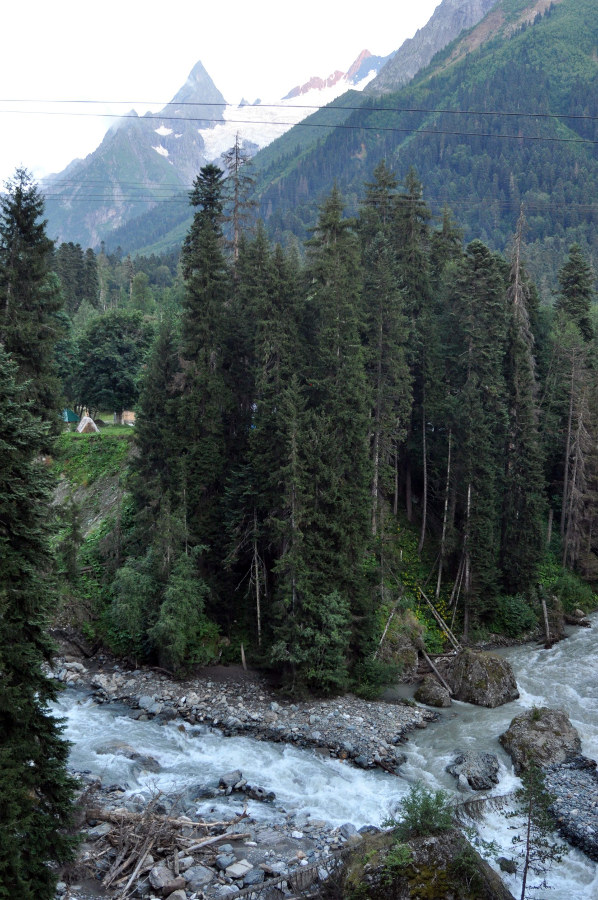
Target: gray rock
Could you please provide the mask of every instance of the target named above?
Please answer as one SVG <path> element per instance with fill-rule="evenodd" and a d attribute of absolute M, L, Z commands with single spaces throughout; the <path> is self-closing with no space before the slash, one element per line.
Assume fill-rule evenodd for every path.
<path fill-rule="evenodd" d="M 187 900 L 187 892 L 183 889 L 177 889 L 172 893 L 168 895 L 168 900 Z"/>
<path fill-rule="evenodd" d="M 472 750 L 458 755 L 452 764 L 446 766 L 446 771 L 455 777 L 463 776 L 472 790 L 488 790 L 498 783 L 499 762 L 496 755 L 487 753 L 479 753 Z"/>
<path fill-rule="evenodd" d="M 236 862 L 236 857 L 234 853 L 221 853 L 216 857 L 215 862 L 216 866 L 219 870 L 224 871 L 230 866 Z"/>
<path fill-rule="evenodd" d="M 224 774 L 219 778 L 219 786 L 228 789 L 228 788 L 233 789 L 235 785 L 239 783 L 242 779 L 242 772 L 239 770 L 235 770 Z"/>
<path fill-rule="evenodd" d="M 225 872 L 226 876 L 235 879 L 243 879 L 254 866 L 245 858 L 234 863 L 227 868 Z"/>
<path fill-rule="evenodd" d="M 177 710 L 170 706 L 164 706 L 161 710 L 156 717 L 156 722 L 160 724 L 164 724 L 177 718 Z"/>
<path fill-rule="evenodd" d="M 414 699 L 418 702 L 431 706 L 439 708 L 451 707 L 451 700 L 449 692 L 432 676 L 426 676 L 423 681 L 414 694 Z"/>
<path fill-rule="evenodd" d="M 199 891 L 214 880 L 215 874 L 212 870 L 202 865 L 197 865 L 185 870 L 184 877 L 188 887 L 192 891 Z"/>
<path fill-rule="evenodd" d="M 95 841 L 102 837 L 106 835 L 111 831 L 112 827 L 109 823 L 101 823 L 97 825 L 87 829 L 85 833 L 87 841 Z"/>
<path fill-rule="evenodd" d="M 154 697 L 149 695 L 141 695 L 137 702 L 139 708 L 147 710 L 154 706 L 155 702 L 156 702 Z"/>
<path fill-rule="evenodd" d="M 194 857 L 190 856 L 179 858 L 179 871 L 184 872 L 186 871 L 194 865 Z"/>
<path fill-rule="evenodd" d="M 439 663 L 439 669 L 452 691 L 455 699 L 485 707 L 494 708 L 518 698 L 519 694 L 511 666 L 507 661 L 498 656 L 488 653 L 480 653 L 465 649 L 452 658 Z"/>
<path fill-rule="evenodd" d="M 264 881 L 265 875 L 264 871 L 259 868 L 255 868 L 250 871 L 243 877 L 243 881 L 244 887 L 260 884 Z"/>
<path fill-rule="evenodd" d="M 268 791 L 258 786 L 246 785 L 243 790 L 246 795 L 251 798 L 263 802 L 273 802 L 276 798 L 275 792 Z"/>
<path fill-rule="evenodd" d="M 353 824 L 348 822 L 340 826 L 340 833 L 344 838 L 348 838 L 353 835 L 357 834 L 357 828 Z"/>
<path fill-rule="evenodd" d="M 408 82 L 423 68 L 430 62 L 434 55 L 446 46 L 465 30 L 469 30 L 480 21 L 499 0 L 445 0 L 437 8 L 428 23 L 418 30 L 414 36 L 406 40 L 388 62 L 384 65 L 375 79 L 369 84 L 364 93 L 378 95 L 395 91 Z"/>
<path fill-rule="evenodd" d="M 572 726 L 564 710 L 553 710 L 546 707 L 534 707 L 513 719 L 507 731 L 499 736 L 500 743 L 512 758 L 516 773 L 519 774 L 533 763 L 543 767 L 558 763 L 562 763 L 581 752 L 581 741 L 577 730 Z"/>
<path fill-rule="evenodd" d="M 151 869 L 149 875 L 149 880 L 151 885 L 155 890 L 162 891 L 164 887 L 172 883 L 175 879 L 174 873 L 170 869 L 163 865 L 158 865 Z"/>

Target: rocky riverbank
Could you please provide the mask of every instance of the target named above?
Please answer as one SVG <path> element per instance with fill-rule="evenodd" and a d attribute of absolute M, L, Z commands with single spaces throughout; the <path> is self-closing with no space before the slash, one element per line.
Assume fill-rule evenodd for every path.
<path fill-rule="evenodd" d="M 178 718 L 190 725 L 201 724 L 217 728 L 227 735 L 245 735 L 260 740 L 289 743 L 326 751 L 333 758 L 346 759 L 360 768 L 378 768 L 396 774 L 404 758 L 400 746 L 414 728 L 423 728 L 438 716 L 435 712 L 410 704 L 367 701 L 348 695 L 340 698 L 294 702 L 282 700 L 261 677 L 254 675 L 245 678 L 241 673 L 220 668 L 201 678 L 179 681 L 152 670 L 126 670 L 117 663 L 104 657 L 85 662 L 67 657 L 58 657 L 55 662 L 55 676 L 64 683 L 80 689 L 92 691 L 97 702 L 118 702 L 129 706 L 132 717 L 163 722 Z"/>
<path fill-rule="evenodd" d="M 131 718 L 162 723 L 179 721 L 179 727 L 191 731 L 196 727 L 217 729 L 225 735 L 246 735 L 258 740 L 287 743 L 309 748 L 365 769 L 378 768 L 395 775 L 404 759 L 401 747 L 410 732 L 437 718 L 437 714 L 412 704 L 365 701 L 352 696 L 302 702 L 283 700 L 259 674 L 224 668 L 207 670 L 203 676 L 179 682 L 156 670 L 128 669 L 111 657 L 84 658 L 67 655 L 55 659 L 54 675 L 68 686 L 90 693 L 96 703 L 116 703 L 128 706 Z M 280 815 L 275 822 L 264 823 L 245 816 L 238 822 L 215 824 L 212 800 L 231 794 L 268 803 L 273 800 L 266 771 L 261 785 L 248 785 L 241 771 L 223 772 L 219 784 L 198 794 L 188 790 L 182 797 L 160 797 L 151 826 L 160 832 L 155 815 L 181 823 L 183 843 L 170 842 L 175 849 L 163 858 L 153 849 L 141 864 L 126 896 L 170 897 L 174 900 L 210 900 L 241 891 L 275 889 L 277 898 L 285 896 L 280 887 L 296 893 L 301 885 L 327 878 L 344 850 L 361 842 L 362 836 L 350 821 L 337 828 L 302 813 Z M 81 850 L 75 887 L 60 883 L 61 900 L 99 896 L 119 898 L 134 868 L 133 855 L 130 867 L 113 879 L 107 877 L 118 862 L 123 829 L 148 816 L 148 797 L 128 791 L 125 785 L 109 784 L 81 775 L 94 796 L 92 804 L 87 797 L 82 830 L 87 836 Z M 120 741 L 107 744 L 102 752 L 125 755 L 146 771 L 159 764 L 153 758 L 139 755 L 131 745 Z M 192 824 L 200 819 L 199 832 L 208 827 L 218 841 L 191 852 L 184 847 L 202 842 Z"/>

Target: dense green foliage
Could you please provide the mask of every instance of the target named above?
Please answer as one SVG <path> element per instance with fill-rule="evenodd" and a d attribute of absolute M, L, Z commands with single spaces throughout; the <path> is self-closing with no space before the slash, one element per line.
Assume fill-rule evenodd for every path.
<path fill-rule="evenodd" d="M 27 382 L 26 396 L 34 401 L 37 414 L 49 423 L 51 434 L 59 432 L 58 408 L 60 387 L 54 362 L 54 350 L 56 343 L 64 333 L 66 324 L 62 315 L 63 304 L 58 280 L 51 267 L 52 243 L 45 233 L 45 223 L 41 218 L 44 208 L 43 198 L 27 170 L 17 169 L 0 201 L 0 340 L 5 349 L 18 364 L 17 377 L 20 382 Z"/>
<path fill-rule="evenodd" d="M 400 806 L 400 817 L 387 820 L 386 824 L 393 827 L 397 838 L 402 841 L 412 838 L 427 836 L 450 830 L 454 825 L 454 811 L 450 795 L 441 789 L 431 791 L 419 782 L 410 787 L 409 793 L 402 800 Z"/>
<path fill-rule="evenodd" d="M 465 246 L 448 209 L 436 229 L 416 173 L 411 169 L 402 186 L 385 163 L 376 167 L 357 218 L 347 218 L 338 188 L 324 201 L 303 261 L 295 252 L 271 246 L 263 228 L 228 245 L 224 232 L 224 178 L 215 165 L 201 169 L 190 199 L 196 211 L 180 260 L 183 290 L 172 295 L 172 262 L 99 257 L 100 284 L 125 276 L 132 290 L 114 295 L 119 307 L 91 317 L 78 334 L 79 355 L 119 323 L 134 322 L 145 333 L 160 316 L 152 351 L 130 359 L 130 377 L 140 388 L 128 487 L 132 504 L 112 528 L 83 541 L 88 594 L 99 635 L 121 653 L 154 659 L 177 672 L 222 655 L 237 659 L 241 644 L 250 660 L 279 670 L 289 691 L 337 692 L 352 684 L 370 696 L 392 668 L 394 660 L 376 649 L 396 611 L 415 610 L 407 630 L 436 652 L 444 640 L 420 594 L 425 583 L 441 614 L 463 631 L 498 629 L 512 637 L 528 631 L 538 622 L 541 595 L 570 604 L 556 589 L 561 565 L 544 562 L 547 509 L 563 521 L 552 537 L 552 550 L 586 575 L 598 568 L 594 531 L 594 422 L 592 394 L 594 336 L 581 324 L 591 320 L 592 276 L 584 255 L 573 247 L 561 275 L 563 299 L 554 311 L 539 307 L 537 293 L 525 270 L 524 222 L 521 217 L 508 262 L 477 239 Z M 127 364 L 118 352 L 98 361 L 97 386 Z M 152 315 L 131 308 L 145 290 L 150 290 Z"/>
<path fill-rule="evenodd" d="M 48 469 L 39 457 L 40 449 L 47 440 L 47 429 L 32 414 L 26 386 L 18 384 L 18 368 L 0 344 L 0 836 L 0 898 L 11 898 L 16 891 L 25 900 L 52 900 L 55 878 L 48 863 L 68 860 L 72 843 L 63 830 L 68 826 L 73 783 L 66 771 L 68 747 L 61 737 L 61 727 L 48 708 L 48 703 L 56 698 L 56 685 L 42 672 L 42 665 L 51 661 L 52 647 L 46 630 L 54 596 L 51 579 L 52 563 L 49 541 L 51 524 L 48 515 L 51 482 Z"/>

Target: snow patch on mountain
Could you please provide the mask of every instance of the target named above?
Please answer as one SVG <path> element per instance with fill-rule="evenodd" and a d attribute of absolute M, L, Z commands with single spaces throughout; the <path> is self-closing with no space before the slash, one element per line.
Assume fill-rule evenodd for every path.
<path fill-rule="evenodd" d="M 169 152 L 167 148 L 166 148 L 161 145 L 157 145 L 159 146 L 155 146 L 151 149 L 153 149 L 159 154 L 164 157 L 168 157 L 169 156 Z"/>
<path fill-rule="evenodd" d="M 271 104 L 261 101 L 249 106 L 244 100 L 238 105 L 226 107 L 223 114 L 224 121 L 211 127 L 198 129 L 205 145 L 205 153 L 208 159 L 215 161 L 219 160 L 222 154 L 232 146 L 238 133 L 243 144 L 253 152 L 265 147 L 321 107 L 327 105 L 350 89 L 360 91 L 376 76 L 377 71 L 372 69 L 357 83 L 352 83 L 346 74 L 336 79 L 328 79 L 329 83 L 314 87 L 299 96 L 288 96 Z M 330 124 L 334 124 L 333 113 Z"/>
<path fill-rule="evenodd" d="M 163 125 L 159 125 L 161 127 L 154 129 L 155 133 L 159 135 L 160 136 L 167 136 L 173 133 L 173 130 Z"/>

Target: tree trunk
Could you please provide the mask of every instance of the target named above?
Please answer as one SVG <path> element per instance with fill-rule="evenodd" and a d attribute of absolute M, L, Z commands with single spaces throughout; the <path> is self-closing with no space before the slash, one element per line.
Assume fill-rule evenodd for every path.
<path fill-rule="evenodd" d="M 422 516 L 420 538 L 418 546 L 418 555 L 421 555 L 424 544 L 427 519 L 428 472 L 427 467 L 426 421 L 426 413 L 425 402 L 422 405 L 422 452 L 423 476 Z"/>
<path fill-rule="evenodd" d="M 452 430 L 449 428 L 448 443 L 447 466 L 446 480 L 442 530 L 439 554 L 439 562 L 438 575 L 435 596 L 438 600 L 440 593 L 445 550 L 448 515 L 449 493 L 450 486 L 451 466 L 452 436 Z"/>
<path fill-rule="evenodd" d="M 257 513 L 254 509 L 254 522 L 253 545 L 253 561 L 256 597 L 256 618 L 257 624 L 258 646 L 261 647 L 261 607 L 260 584 L 260 578 L 259 559 L 257 535 Z"/>
<path fill-rule="evenodd" d="M 564 476 L 560 530 L 561 536 L 564 537 L 565 533 L 566 511 L 568 491 L 569 473 L 569 460 L 571 444 L 572 423 L 574 400 L 575 364 L 575 350 L 573 350 L 572 355 L 571 375 L 570 398 L 568 419 L 566 449 L 565 455 Z"/>

